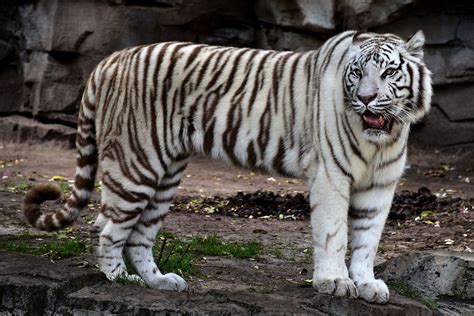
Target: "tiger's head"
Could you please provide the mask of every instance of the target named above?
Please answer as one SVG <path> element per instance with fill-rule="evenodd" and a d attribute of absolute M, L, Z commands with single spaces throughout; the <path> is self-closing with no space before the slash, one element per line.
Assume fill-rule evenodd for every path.
<path fill-rule="evenodd" d="M 394 130 L 400 130 L 401 126 L 416 122 L 428 112 L 430 107 L 432 92 L 430 71 L 425 66 L 423 60 L 423 47 L 425 40 L 423 32 L 418 30 L 407 42 L 392 34 L 356 33 L 353 37 L 352 44 L 349 50 L 349 61 L 344 70 L 344 96 L 349 109 L 360 118 L 365 139 L 378 143 L 391 139 Z"/>

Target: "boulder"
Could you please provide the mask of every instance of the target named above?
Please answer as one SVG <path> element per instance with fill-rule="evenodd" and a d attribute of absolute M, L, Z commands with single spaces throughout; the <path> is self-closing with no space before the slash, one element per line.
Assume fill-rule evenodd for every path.
<path fill-rule="evenodd" d="M 365 1 L 355 0 L 346 0 L 339 6 L 339 14 L 342 18 L 342 24 L 344 29 L 365 29 L 389 23 L 406 11 L 417 0 L 369 0 Z"/>
<path fill-rule="evenodd" d="M 469 16 L 462 18 L 458 26 L 456 35 L 458 39 L 462 41 L 465 45 L 472 49 L 474 49 L 474 31 L 473 33 L 474 25 L 474 17 L 470 16 Z"/>
<path fill-rule="evenodd" d="M 464 84 L 447 85 L 436 87 L 433 99 L 433 103 L 437 105 L 445 114 L 450 122 L 461 122 L 470 120 L 474 122 L 474 83 L 462 83 Z"/>
<path fill-rule="evenodd" d="M 252 47 L 255 42 L 255 32 L 253 27 L 244 23 L 236 22 L 234 24 L 222 21 L 222 19 L 217 19 L 216 21 L 204 23 L 211 27 L 203 32 L 197 33 L 194 42 L 205 43 L 213 45 L 218 45 L 240 47 Z M 192 24 L 197 26 L 197 21 Z"/>
<path fill-rule="evenodd" d="M 18 66 L 14 64 L 8 64 L 0 68 L 0 114 L 16 112 L 20 112 L 23 103 L 24 95 L 23 79 L 21 73 L 18 69 Z"/>
<path fill-rule="evenodd" d="M 0 62 L 2 65 L 5 61 L 8 62 L 9 57 L 17 50 L 11 44 L 5 41 L 1 40 L 0 41 Z"/>
<path fill-rule="evenodd" d="M 111 6 L 106 3 L 84 0 L 74 1 L 52 0 L 42 0 L 35 4 L 28 4 L 20 7 L 20 12 L 23 19 L 23 33 L 26 49 L 40 51 L 71 52 L 90 55 L 99 55 L 104 56 L 112 52 L 126 47 L 155 41 L 158 36 L 158 20 L 153 15 L 153 11 L 147 14 L 146 9 L 138 7 L 134 8 L 126 8 L 122 6 Z M 123 27 L 125 22 L 128 27 Z"/>
<path fill-rule="evenodd" d="M 305 51 L 318 49 L 324 42 L 324 40 L 312 35 L 301 33 L 297 33 L 289 31 L 286 31 L 278 27 L 270 27 L 263 25 L 257 30 L 257 46 L 263 49 L 272 49 L 282 51 Z"/>
<path fill-rule="evenodd" d="M 316 32 L 331 32 L 336 30 L 336 5 L 335 1 L 331 0 L 258 0 L 255 7 L 256 16 L 259 21 L 271 24 L 290 28 L 306 30 Z"/>
<path fill-rule="evenodd" d="M 376 270 L 377 276 L 382 278 L 387 281 L 399 281 L 427 296 L 432 297 L 450 297 L 454 300 L 465 301 L 474 300 L 474 254 L 468 253 L 426 252 L 414 252 L 409 254 L 403 255 L 377 266 Z"/>
<path fill-rule="evenodd" d="M 434 104 L 428 116 L 419 124 L 413 127 L 410 137 L 410 142 L 422 147 L 428 148 L 442 148 L 458 146 L 459 147 L 465 147 L 468 149 L 474 149 L 474 124 L 469 121 L 451 122 L 448 116 L 443 112 L 441 108 Z"/>
<path fill-rule="evenodd" d="M 66 147 L 70 148 L 74 147 L 76 130 L 77 129 L 60 124 L 44 124 L 32 119 L 17 115 L 13 115 L 5 117 L 0 117 L 0 141 L 22 143 L 42 143 L 48 141 L 54 142 Z"/>
<path fill-rule="evenodd" d="M 474 50 L 468 47 L 454 46 L 432 47 L 428 46 L 425 50 L 425 60 L 426 64 L 433 74 L 432 78 L 435 85 L 448 84 L 467 82 L 474 82 Z"/>
<path fill-rule="evenodd" d="M 90 73 L 98 60 L 91 58 L 76 55 L 41 52 L 35 51 L 28 55 L 23 67 L 24 80 L 29 90 L 29 101 L 24 105 L 29 107 L 26 109 L 35 115 L 50 112 L 60 112 L 68 114 L 73 114 L 77 113 L 80 100 L 85 83 Z"/>
<path fill-rule="evenodd" d="M 419 29 L 423 31 L 425 35 L 427 45 L 448 45 L 457 39 L 459 31 L 458 29 L 461 21 L 465 22 L 469 18 L 457 15 L 435 14 L 421 16 L 417 15 L 409 15 L 398 19 L 390 23 L 378 27 L 372 28 L 373 31 L 380 32 L 395 33 L 403 38 L 407 39 Z"/>
<path fill-rule="evenodd" d="M 24 25 L 23 34 L 26 40 L 26 48 L 33 50 L 67 52 L 73 52 L 81 54 L 105 56 L 113 52 L 127 47 L 163 41 L 170 39 L 177 40 L 198 41 L 198 35 L 210 30 L 205 24 L 221 22 L 216 33 L 212 26 L 208 36 L 215 36 L 224 38 L 231 37 L 236 37 L 245 26 L 246 21 L 250 22 L 251 8 L 250 1 L 239 1 L 225 2 L 216 0 L 208 1 L 198 0 L 182 2 L 174 2 L 168 1 L 166 6 L 163 1 L 148 2 L 142 1 L 123 1 L 124 5 L 111 5 L 109 3 L 87 0 L 69 1 L 59 0 L 42 0 L 37 4 L 29 4 L 21 6 L 20 10 Z M 180 32 L 179 27 L 187 25 L 186 31 Z M 175 36 L 174 32 L 180 35 L 187 31 L 187 36 Z M 141 3 L 149 6 L 136 6 Z"/>

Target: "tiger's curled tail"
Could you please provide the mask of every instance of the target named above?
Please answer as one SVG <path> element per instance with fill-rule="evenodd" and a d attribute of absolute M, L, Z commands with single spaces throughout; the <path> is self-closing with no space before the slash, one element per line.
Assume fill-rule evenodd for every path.
<path fill-rule="evenodd" d="M 51 214 L 44 214 L 41 212 L 40 205 L 47 200 L 56 200 L 63 196 L 57 185 L 49 183 L 34 185 L 27 193 L 24 200 L 24 214 L 29 224 L 41 230 L 50 231 L 58 230 L 70 225 L 76 221 L 79 216 L 82 209 L 88 204 L 89 198 L 94 187 L 95 180 L 98 162 L 98 156 L 95 131 L 95 87 L 94 76 L 92 76 L 86 87 L 85 91 L 82 98 L 78 122 L 78 130 L 76 138 L 76 146 L 78 151 L 76 173 L 72 191 L 63 208 Z"/>

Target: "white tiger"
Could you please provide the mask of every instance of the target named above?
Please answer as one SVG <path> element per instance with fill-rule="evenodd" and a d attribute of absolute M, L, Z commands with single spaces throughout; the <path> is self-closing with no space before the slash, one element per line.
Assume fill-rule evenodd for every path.
<path fill-rule="evenodd" d="M 102 209 L 96 223 L 101 229 L 98 254 L 100 268 L 110 280 L 127 273 L 122 255 L 123 251 L 137 273 L 150 287 L 182 291 L 188 286 L 176 273 L 162 274 L 153 260 L 152 247 L 190 156 L 200 152 L 242 166 L 307 179 L 310 191 L 312 229 L 314 240 L 314 265 L 313 285 L 319 292 L 383 303 L 390 297 L 384 281 L 374 279 L 373 265 L 379 241 L 397 183 L 403 172 L 410 124 L 420 119 L 429 111 L 432 92 L 430 74 L 423 62 L 424 35 L 420 30 L 406 42 L 392 34 L 359 33 L 348 31 L 331 38 L 318 50 L 299 53 L 212 46 L 173 42 L 131 48 L 115 53 L 101 62 L 92 73 L 83 96 L 78 122 L 77 145 L 78 150 L 76 176 L 73 191 L 64 208 L 53 214 L 41 214 L 39 204 L 45 200 L 59 198 L 59 190 L 51 184 L 37 185 L 26 194 L 25 215 L 29 222 L 40 229 L 56 230 L 74 222 L 86 205 L 92 190 L 99 159 L 103 170 Z M 352 234 L 352 257 L 349 269 L 345 265 L 349 229 Z"/>

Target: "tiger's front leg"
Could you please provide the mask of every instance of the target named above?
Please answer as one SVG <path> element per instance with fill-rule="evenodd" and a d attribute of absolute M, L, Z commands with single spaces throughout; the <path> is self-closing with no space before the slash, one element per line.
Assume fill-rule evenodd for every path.
<path fill-rule="evenodd" d="M 335 171 L 332 173 L 324 168 L 319 168 L 315 179 L 312 181 L 310 189 L 311 213 L 311 223 L 314 242 L 314 263 L 313 286 L 321 293 L 353 298 L 357 298 L 358 294 L 357 289 L 353 281 L 349 278 L 349 274 L 345 262 L 345 258 L 348 239 L 347 234 L 348 230 L 347 223 L 350 190 L 349 179 Z"/>
<path fill-rule="evenodd" d="M 351 208 L 349 214 L 351 223 L 352 241 L 352 255 L 350 269 L 350 276 L 357 286 L 360 297 L 369 302 L 382 303 L 386 303 L 389 298 L 389 291 L 387 286 L 381 279 L 375 279 L 373 270 L 375 257 L 378 246 L 384 225 L 390 209 L 395 189 L 395 184 L 388 187 L 382 188 L 376 188 L 365 191 L 354 193 L 351 198 Z"/>

